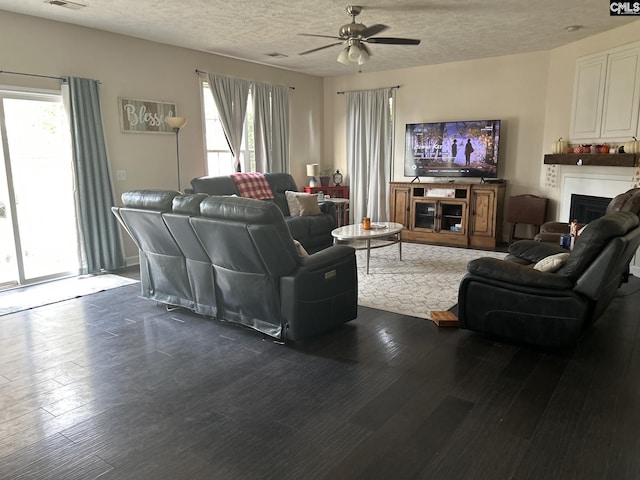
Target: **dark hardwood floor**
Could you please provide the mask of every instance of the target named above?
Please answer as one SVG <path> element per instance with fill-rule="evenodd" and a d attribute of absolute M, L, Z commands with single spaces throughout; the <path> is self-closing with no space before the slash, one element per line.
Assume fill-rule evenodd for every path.
<path fill-rule="evenodd" d="M 380 479 L 640 479 L 640 279 L 632 278 L 597 324 L 586 333 L 575 350 L 547 351 L 494 341 L 463 330 L 436 327 L 433 322 L 360 307 L 358 319 L 333 332 L 299 344 L 280 345 L 256 333 L 179 310 L 171 312 L 139 296 L 139 285 L 131 285 L 0 318 L 0 479 Z"/>

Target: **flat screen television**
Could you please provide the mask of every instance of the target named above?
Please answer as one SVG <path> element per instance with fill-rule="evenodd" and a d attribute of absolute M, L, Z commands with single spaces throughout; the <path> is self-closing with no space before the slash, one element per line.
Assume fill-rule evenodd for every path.
<path fill-rule="evenodd" d="M 406 124 L 405 145 L 404 175 L 414 177 L 458 177 L 481 178 L 498 178 L 498 153 L 500 134 L 500 120 L 481 120 L 477 121 L 465 121 Z"/>

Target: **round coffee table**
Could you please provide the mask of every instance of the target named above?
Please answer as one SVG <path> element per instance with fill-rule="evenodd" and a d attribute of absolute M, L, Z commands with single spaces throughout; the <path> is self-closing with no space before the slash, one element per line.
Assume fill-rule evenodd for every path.
<path fill-rule="evenodd" d="M 402 237 L 403 225 L 395 222 L 379 222 L 377 223 L 372 223 L 372 228 L 368 230 L 363 229 L 361 224 L 348 225 L 337 228 L 332 231 L 332 235 L 334 239 L 334 244 L 341 242 L 352 242 L 358 240 L 365 240 L 365 245 L 363 248 L 367 250 L 366 257 L 366 273 L 369 273 L 370 250 L 373 248 L 379 248 L 395 244 L 397 243 L 399 248 L 399 259 L 402 260 Z M 388 238 L 389 242 L 371 247 L 371 239 L 383 239 Z"/>

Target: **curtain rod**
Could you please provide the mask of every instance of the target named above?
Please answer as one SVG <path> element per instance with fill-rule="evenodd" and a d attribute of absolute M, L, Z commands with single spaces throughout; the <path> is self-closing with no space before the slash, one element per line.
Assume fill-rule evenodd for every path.
<path fill-rule="evenodd" d="M 25 76 L 43 78 L 54 79 L 59 80 L 63 82 L 67 82 L 67 77 L 63 77 L 44 75 L 30 73 L 20 72 L 8 71 L 0 70 L 0 74 L 7 74 Z M 99 84 L 102 84 L 102 81 L 98 81 Z"/>
<path fill-rule="evenodd" d="M 351 92 L 364 91 L 379 90 L 377 89 L 372 89 L 370 90 L 359 90 L 345 91 L 341 91 L 335 92 L 338 94 L 343 94 Z M 385 87 L 381 87 L 384 88 L 394 89 L 398 89 L 402 86 L 399 85 L 395 85 L 397 86 Z"/>
<path fill-rule="evenodd" d="M 62 77 L 43 75 L 38 74 L 28 73 L 9 71 L 0 70 L 0 74 L 8 74 L 26 76 L 34 77 L 47 78 L 52 79 L 63 80 L 63 78 Z"/>
<path fill-rule="evenodd" d="M 208 72 L 203 71 L 198 69 L 195 69 L 196 74 L 199 75 L 201 74 L 208 75 Z M 295 87 L 291 86 L 288 86 L 289 89 L 294 90 L 295 90 Z M 248 80 L 251 81 L 256 81 L 254 80 Z"/>

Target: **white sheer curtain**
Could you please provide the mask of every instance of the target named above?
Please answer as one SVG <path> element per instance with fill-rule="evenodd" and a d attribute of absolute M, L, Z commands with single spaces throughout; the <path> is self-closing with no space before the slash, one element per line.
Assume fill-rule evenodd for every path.
<path fill-rule="evenodd" d="M 226 138 L 234 158 L 235 171 L 239 171 L 240 163 L 240 155 L 243 131 L 244 120 L 246 114 L 250 82 L 245 80 L 217 75 L 208 74 L 208 82 L 215 101 Z"/>
<path fill-rule="evenodd" d="M 377 90 L 346 92 L 347 108 L 347 162 L 350 184 L 350 206 L 352 221 L 357 223 L 365 216 L 369 216 L 374 221 L 388 221 L 389 215 L 388 185 L 391 179 L 392 123 L 389 101 L 393 89 L 386 88 Z"/>
<path fill-rule="evenodd" d="M 255 82 L 252 85 L 252 93 L 254 104 L 254 133 L 256 164 L 256 172 L 289 172 L 289 88 L 281 85 L 274 85 Z"/>

